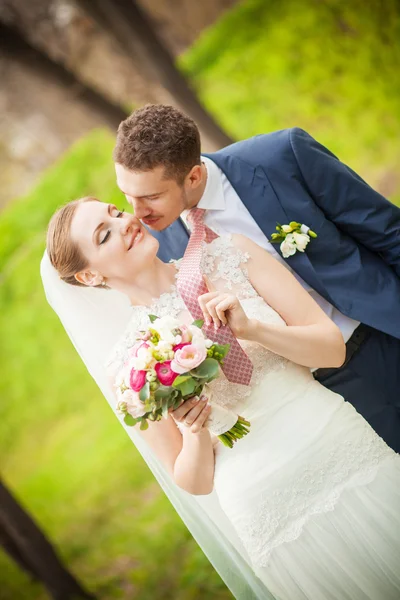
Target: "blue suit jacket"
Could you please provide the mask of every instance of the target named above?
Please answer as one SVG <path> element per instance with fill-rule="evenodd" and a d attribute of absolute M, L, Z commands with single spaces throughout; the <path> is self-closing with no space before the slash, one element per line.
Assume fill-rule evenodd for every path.
<path fill-rule="evenodd" d="M 400 210 L 371 188 L 353 171 L 341 162 L 327 149 L 301 129 L 293 128 L 251 138 L 234 144 L 212 154 L 205 154 L 224 172 L 241 199 L 266 236 L 270 238 L 278 222 L 284 225 L 294 220 L 306 224 L 319 235 L 316 239 L 312 239 L 304 253 L 298 252 L 287 259 L 288 263 L 305 281 L 344 314 L 400 339 Z M 182 256 L 187 245 L 188 233 L 179 219 L 168 229 L 155 235 L 160 241 L 160 256 L 164 261 Z M 275 248 L 280 251 L 278 243 Z"/>

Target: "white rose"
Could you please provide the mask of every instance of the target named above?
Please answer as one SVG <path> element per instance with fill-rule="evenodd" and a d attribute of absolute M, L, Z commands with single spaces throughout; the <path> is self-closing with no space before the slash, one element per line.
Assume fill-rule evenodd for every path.
<path fill-rule="evenodd" d="M 297 233 L 296 231 L 293 235 L 296 245 L 297 249 L 301 252 L 304 252 L 305 249 L 310 240 L 310 236 L 306 234 L 302 233 Z"/>
<path fill-rule="evenodd" d="M 174 344 L 175 342 L 175 337 L 176 337 L 172 332 L 172 330 L 168 327 L 164 327 L 160 326 L 160 327 L 155 328 L 158 333 L 160 336 L 161 340 L 169 344 Z"/>
<path fill-rule="evenodd" d="M 138 350 L 136 357 L 131 357 L 128 363 L 128 373 L 129 371 L 128 380 L 129 380 L 130 373 L 131 369 L 140 370 L 146 370 L 152 367 L 156 362 L 152 354 L 153 348 L 151 347 L 145 348 L 147 347 L 143 347 Z"/>
<path fill-rule="evenodd" d="M 176 336 L 172 334 L 172 330 L 179 329 L 179 321 L 172 317 L 168 316 L 164 316 L 154 321 L 152 328 L 156 330 L 160 335 L 163 341 L 173 344 Z"/>
<path fill-rule="evenodd" d="M 201 329 L 194 325 L 190 325 L 188 328 L 190 333 L 192 337 L 191 343 L 195 344 L 198 343 L 204 345 L 205 341 L 204 335 Z"/>
<path fill-rule="evenodd" d="M 158 344 L 156 349 L 162 352 L 168 352 L 172 350 L 172 344 L 161 340 Z"/>
<path fill-rule="evenodd" d="M 289 233 L 281 244 L 280 247 L 282 254 L 284 258 L 287 258 L 295 254 L 297 247 L 296 248 L 296 243 L 294 238 L 294 234 L 290 233 Z"/>
<path fill-rule="evenodd" d="M 137 371 L 146 370 L 147 368 L 147 362 L 145 359 L 137 357 L 133 357 L 129 362 L 129 374 L 131 369 L 133 369 Z"/>
<path fill-rule="evenodd" d="M 169 315 L 166 315 L 155 320 L 153 324 L 159 326 L 164 327 L 168 327 L 172 329 L 179 328 L 180 323 L 177 319 Z"/>
<path fill-rule="evenodd" d="M 144 360 L 148 363 L 152 361 L 153 357 L 152 353 L 153 349 L 152 347 L 143 347 L 139 349 L 137 354 L 137 358 Z"/>

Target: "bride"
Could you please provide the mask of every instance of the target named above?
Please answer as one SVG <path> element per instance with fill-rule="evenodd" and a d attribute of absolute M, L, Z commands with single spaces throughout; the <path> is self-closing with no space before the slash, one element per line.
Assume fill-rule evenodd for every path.
<path fill-rule="evenodd" d="M 214 488 L 225 516 L 220 530 L 227 532 L 232 525 L 236 538 L 225 534 L 239 550 L 240 558 L 225 555 L 232 566 L 240 559 L 250 564 L 261 585 L 248 584 L 255 598 L 268 598 L 268 590 L 280 600 L 365 600 L 394 600 L 400 597 L 400 457 L 391 450 L 349 403 L 314 380 L 309 368 L 339 366 L 345 358 L 345 346 L 339 330 L 288 271 L 253 242 L 239 235 L 218 238 L 203 247 L 202 269 L 212 289 L 198 299 L 206 321 L 213 322 L 216 329 L 228 324 L 252 361 L 254 369 L 250 387 L 231 383 L 222 376 L 210 385 L 213 402 L 234 410 L 251 421 L 251 433 L 229 450 L 212 437 L 205 425 L 210 411 L 208 401 L 192 399 L 140 434 L 141 440 L 178 486 L 193 496 L 210 494 Z M 132 315 L 108 362 L 109 373 L 114 373 L 124 362 L 134 333 L 148 323 L 148 314 L 171 315 L 190 324 L 192 320 L 174 286 L 180 262 L 166 264 L 157 259 L 158 242 L 135 217 L 90 197 L 66 205 L 53 216 L 48 229 L 47 250 L 50 262 L 64 282 L 78 286 L 112 288 L 129 297 Z M 236 591 L 237 597 L 249 597 Z"/>

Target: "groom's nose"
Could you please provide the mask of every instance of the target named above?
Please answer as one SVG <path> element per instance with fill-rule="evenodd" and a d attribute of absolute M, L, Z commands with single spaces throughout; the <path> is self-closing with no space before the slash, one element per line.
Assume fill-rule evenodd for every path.
<path fill-rule="evenodd" d="M 145 218 L 151 214 L 151 210 L 150 208 L 145 201 L 141 200 L 135 199 L 132 197 L 127 197 L 128 202 L 132 206 L 135 216 L 139 219 Z"/>

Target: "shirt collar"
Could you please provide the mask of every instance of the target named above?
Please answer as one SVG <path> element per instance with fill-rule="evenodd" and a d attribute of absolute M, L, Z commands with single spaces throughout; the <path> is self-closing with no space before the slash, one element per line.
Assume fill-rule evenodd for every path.
<path fill-rule="evenodd" d="M 218 167 L 212 160 L 207 157 L 202 156 L 202 161 L 207 169 L 207 179 L 205 188 L 202 197 L 196 207 L 207 210 L 225 210 L 225 201 L 221 176 L 221 173 Z"/>

